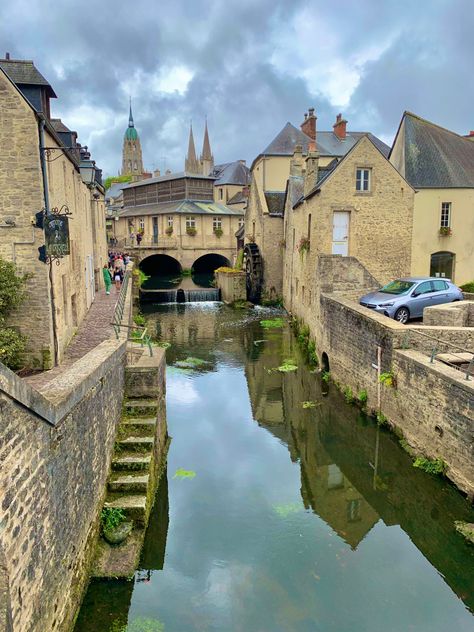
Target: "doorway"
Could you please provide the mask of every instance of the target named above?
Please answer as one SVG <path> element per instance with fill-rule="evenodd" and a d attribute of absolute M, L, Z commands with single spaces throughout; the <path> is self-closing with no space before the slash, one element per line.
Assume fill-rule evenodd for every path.
<path fill-rule="evenodd" d="M 454 281 L 454 270 L 455 254 L 450 252 L 445 251 L 443 252 L 432 253 L 430 261 L 430 276 L 435 277 L 446 278 Z"/>
<path fill-rule="evenodd" d="M 346 256 L 348 256 L 349 223 L 350 219 L 350 212 L 346 211 L 335 211 L 333 214 L 333 226 L 332 249 L 332 254 Z"/>

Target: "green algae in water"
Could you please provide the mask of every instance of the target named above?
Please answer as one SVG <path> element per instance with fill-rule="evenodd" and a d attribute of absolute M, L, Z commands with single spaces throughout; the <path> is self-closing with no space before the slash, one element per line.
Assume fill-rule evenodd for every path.
<path fill-rule="evenodd" d="M 274 511 L 282 518 L 286 518 L 292 514 L 299 513 L 302 509 L 301 503 L 294 503 L 282 504 L 273 506 Z"/>
<path fill-rule="evenodd" d="M 167 349 L 171 347 L 171 343 L 167 342 L 159 342 L 154 344 L 157 344 L 155 345 L 162 348 Z"/>
<path fill-rule="evenodd" d="M 196 369 L 201 368 L 209 364 L 208 362 L 199 358 L 192 357 L 188 357 L 184 360 L 175 362 L 175 366 L 179 368 L 188 369 Z"/>
<path fill-rule="evenodd" d="M 196 476 L 196 472 L 190 470 L 186 470 L 182 468 L 178 468 L 175 473 L 173 477 L 173 478 L 184 479 L 192 479 Z"/>
<path fill-rule="evenodd" d="M 302 402 L 302 408 L 305 409 L 311 409 L 316 407 L 317 406 L 322 405 L 318 402 L 312 401 L 306 401 Z"/>
<path fill-rule="evenodd" d="M 260 324 L 261 326 L 266 329 L 279 328 L 283 328 L 285 324 L 285 320 L 282 318 L 278 317 L 278 318 L 262 320 L 261 319 Z"/>
<path fill-rule="evenodd" d="M 117 621 L 113 623 L 108 632 L 165 632 L 165 627 L 163 623 L 156 619 L 147 618 L 143 617 L 139 617 L 128 624 L 124 624 Z"/>
<path fill-rule="evenodd" d="M 285 360 L 283 364 L 276 369 L 280 372 L 290 372 L 295 371 L 299 368 L 298 367 L 292 360 Z"/>

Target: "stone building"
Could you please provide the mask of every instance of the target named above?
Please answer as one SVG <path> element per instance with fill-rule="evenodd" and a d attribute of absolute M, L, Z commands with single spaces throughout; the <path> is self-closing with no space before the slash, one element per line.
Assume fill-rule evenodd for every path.
<path fill-rule="evenodd" d="M 474 143 L 474 131 L 466 138 L 408 112 L 404 112 L 390 155 L 390 161 L 416 190 L 413 225 L 412 260 L 412 271 L 414 275 L 450 277 L 458 285 L 474 280 Z"/>
<path fill-rule="evenodd" d="M 28 361 L 35 366 L 48 366 L 61 359 L 64 351 L 103 283 L 101 269 L 107 259 L 105 232 L 104 191 L 101 184 L 100 173 L 89 153 L 76 142 L 76 133 L 68 129 L 60 119 L 51 119 L 50 99 L 56 97 L 53 89 L 31 61 L 12 60 L 8 56 L 0 61 L 0 145 L 8 150 L 1 153 L 0 161 L 0 256 L 15 264 L 19 273 L 29 273 L 27 300 L 10 322 L 28 337 Z M 70 254 L 58 260 L 58 265 L 42 263 L 39 259 L 39 250 L 45 243 L 44 231 L 36 226 L 36 213 L 42 210 L 60 209 L 65 206 L 69 209 L 69 230 Z"/>
<path fill-rule="evenodd" d="M 360 278 L 366 283 L 380 286 L 392 279 L 410 274 L 414 190 L 396 170 L 370 136 L 362 136 L 341 160 L 334 160 L 320 168 L 318 152 L 311 145 L 304 160 L 300 145 L 296 148 L 290 167 L 290 172 L 285 199 L 284 217 L 283 296 L 286 307 L 310 325 L 312 331 L 317 331 L 319 311 L 319 296 L 322 291 L 330 291 L 332 282 L 337 283 L 339 289 L 349 295 L 360 286 Z M 329 255 L 336 255 L 347 264 L 339 269 L 343 271 L 337 279 L 331 279 L 319 262 L 322 256 L 324 260 Z"/>
<path fill-rule="evenodd" d="M 133 180 L 141 180 L 145 171 L 143 165 L 142 152 L 141 145 L 138 133 L 135 127 L 132 112 L 131 102 L 130 101 L 129 123 L 124 135 L 122 154 L 122 166 L 121 175 L 124 176 L 131 175 Z"/>
<path fill-rule="evenodd" d="M 362 137 L 367 136 L 384 154 L 388 154 L 389 148 L 381 141 L 370 133 L 347 131 L 347 121 L 338 115 L 331 131 L 317 131 L 317 119 L 313 108 L 309 108 L 299 129 L 288 122 L 265 149 L 254 160 L 251 167 L 251 183 L 245 221 L 246 243 L 247 241 L 246 256 L 252 280 L 251 299 L 258 300 L 262 296 L 269 299 L 274 299 L 282 295 L 283 277 L 283 268 L 284 232 L 283 219 L 287 182 L 290 175 L 290 165 L 296 147 L 299 145 L 302 156 L 307 154 L 309 148 L 312 143 L 318 152 L 318 166 L 323 168 L 342 159 Z"/>

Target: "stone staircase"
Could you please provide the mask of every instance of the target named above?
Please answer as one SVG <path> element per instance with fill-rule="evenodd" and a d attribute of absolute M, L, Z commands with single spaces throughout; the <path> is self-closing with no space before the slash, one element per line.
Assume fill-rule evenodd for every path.
<path fill-rule="evenodd" d="M 97 554 L 93 566 L 93 577 L 131 577 L 138 565 L 138 561 L 160 474 L 160 467 L 165 459 L 167 445 L 160 447 L 158 427 L 160 416 L 160 405 L 158 399 L 146 398 L 124 400 L 122 419 L 118 427 L 104 507 L 121 509 L 128 520 L 133 520 L 133 532 L 126 541 L 117 546 L 111 546 L 103 538 L 99 539 Z"/>

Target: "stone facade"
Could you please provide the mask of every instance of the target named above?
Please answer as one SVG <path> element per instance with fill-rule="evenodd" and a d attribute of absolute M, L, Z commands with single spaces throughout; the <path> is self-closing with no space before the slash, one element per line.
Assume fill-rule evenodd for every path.
<path fill-rule="evenodd" d="M 14 632 L 69 630 L 86 584 L 110 462 L 117 424 L 121 413 L 124 379 L 125 342 L 110 340 L 101 344 L 48 386 L 47 397 L 33 391 L 20 379 L 8 372 L 0 396 L 0 427 L 1 447 L 0 496 L 3 528 L 0 535 L 0 546 L 5 555 Z M 54 426 L 42 417 L 45 411 L 61 411 L 60 418 Z M 29 396 L 33 406 L 28 408 L 18 402 L 16 391 Z"/>
<path fill-rule="evenodd" d="M 0 129 L 0 143 L 9 149 L 3 152 L 0 161 L 0 256 L 15 264 L 19 273 L 29 273 L 27 300 L 10 321 L 28 337 L 28 362 L 37 366 L 47 365 L 55 355 L 56 346 L 58 362 L 62 357 L 65 349 L 88 310 L 97 289 L 103 286 L 101 269 L 107 261 L 103 191 L 98 186 L 92 191 L 82 181 L 77 163 L 71 159 L 69 153 L 61 148 L 61 141 L 46 120 L 44 139 L 45 146 L 51 148 L 46 153 L 46 173 L 50 208 L 66 205 L 72 213 L 69 221 L 71 254 L 61 259 L 59 265 L 46 265 L 38 260 L 38 248 L 44 244 L 44 232 L 34 226 L 36 213 L 45 207 L 39 145 L 38 116 L 11 81 L 0 70 L 0 102 L 3 124 Z"/>
<path fill-rule="evenodd" d="M 246 301 L 246 277 L 245 272 L 217 272 L 215 273 L 217 285 L 221 292 L 221 300 L 226 303 L 230 304 L 239 301 Z"/>

